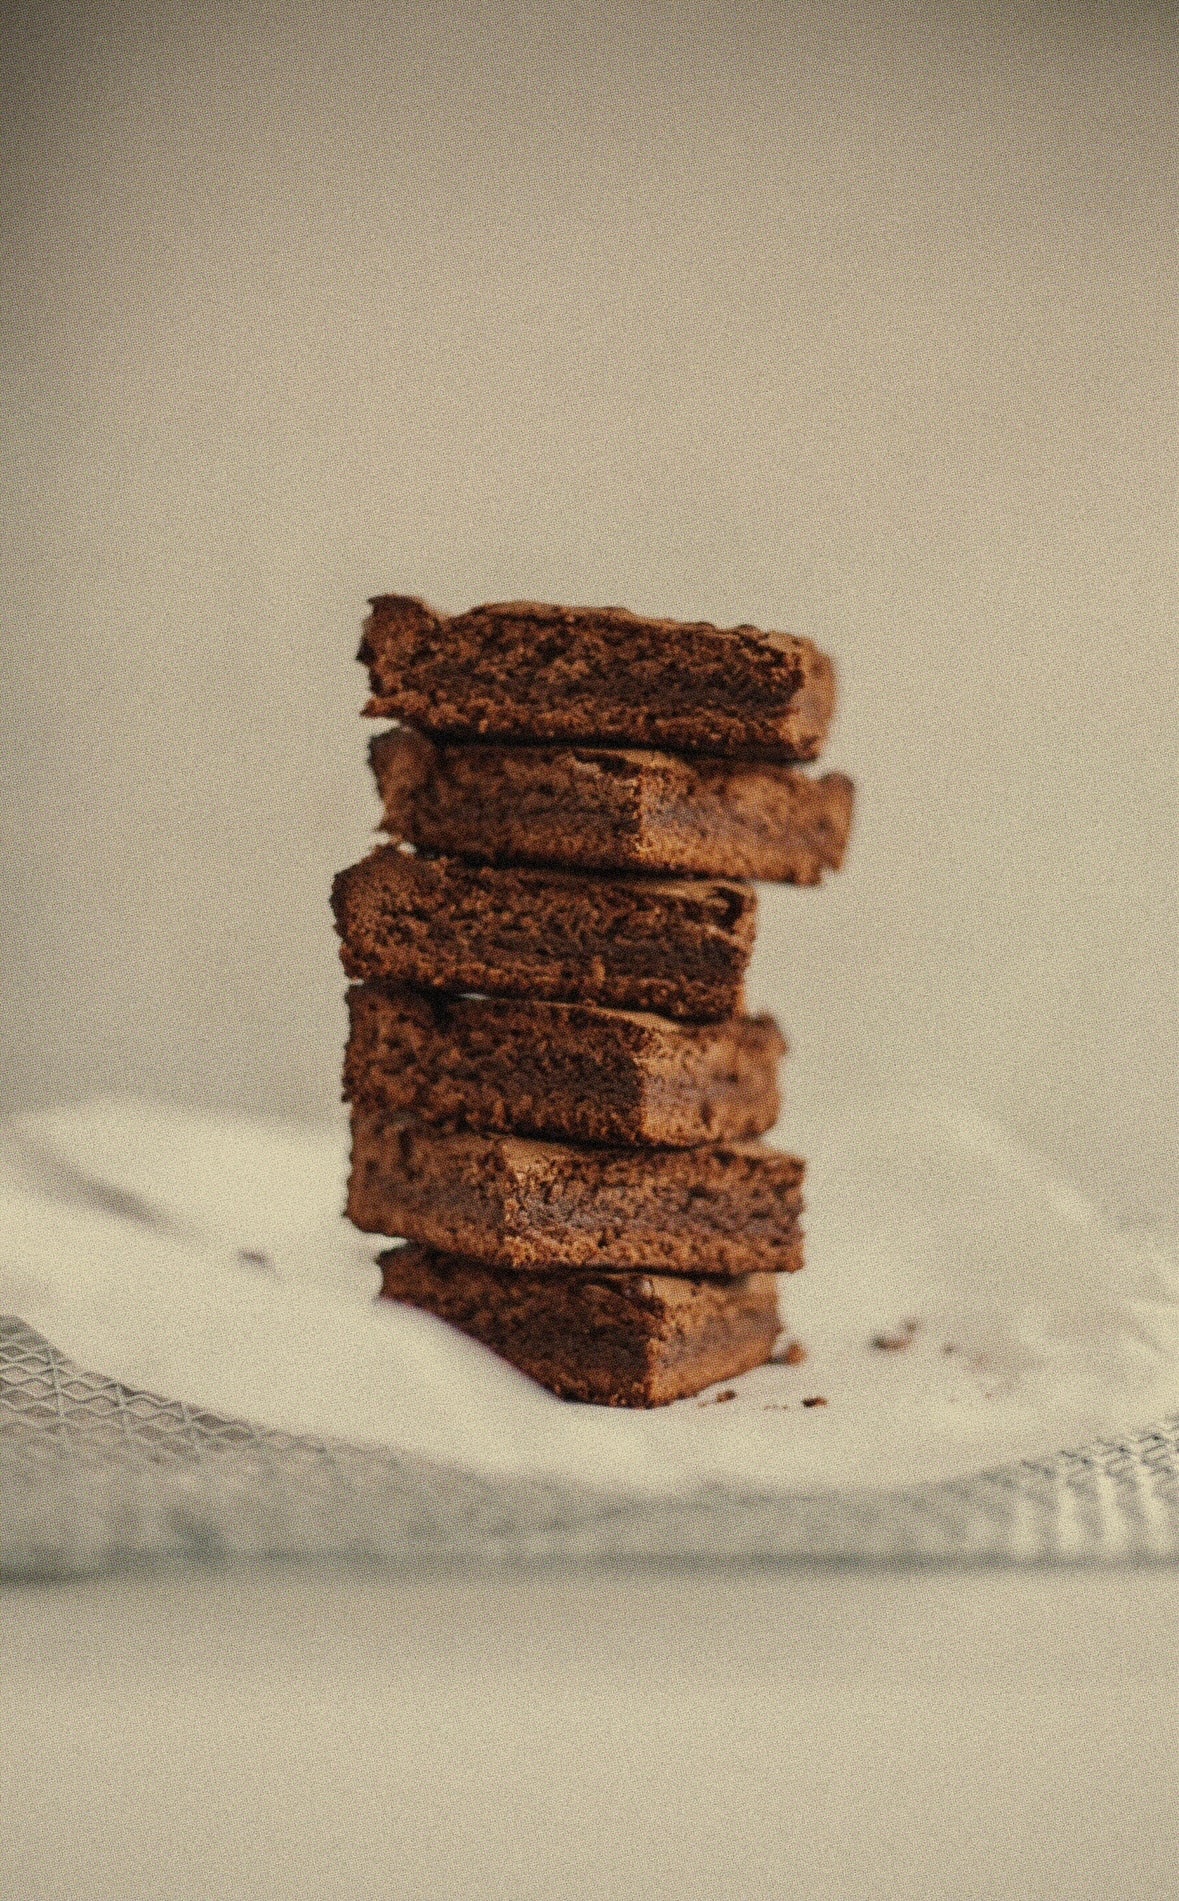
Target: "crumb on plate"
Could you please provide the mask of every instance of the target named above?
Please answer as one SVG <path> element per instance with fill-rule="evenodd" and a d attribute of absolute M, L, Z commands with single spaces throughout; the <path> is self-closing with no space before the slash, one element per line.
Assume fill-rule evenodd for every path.
<path fill-rule="evenodd" d="M 872 1344 L 875 1349 L 890 1352 L 902 1351 L 910 1346 L 920 1330 L 920 1322 L 915 1318 L 907 1318 L 894 1333 L 878 1333 L 873 1339 Z"/>

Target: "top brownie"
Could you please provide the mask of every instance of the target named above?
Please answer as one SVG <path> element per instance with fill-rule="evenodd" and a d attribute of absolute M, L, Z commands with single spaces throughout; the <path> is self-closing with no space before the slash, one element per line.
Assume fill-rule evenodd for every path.
<path fill-rule="evenodd" d="M 641 618 L 621 608 L 577 608 L 526 603 L 489 604 L 450 618 L 413 597 L 374 596 L 358 657 L 369 669 L 372 696 L 365 710 L 372 716 L 397 718 L 438 736 L 611 742 L 616 744 L 728 755 L 753 754 L 785 761 L 815 759 L 821 750 L 834 709 L 835 685 L 833 663 L 806 639 L 783 633 Z"/>

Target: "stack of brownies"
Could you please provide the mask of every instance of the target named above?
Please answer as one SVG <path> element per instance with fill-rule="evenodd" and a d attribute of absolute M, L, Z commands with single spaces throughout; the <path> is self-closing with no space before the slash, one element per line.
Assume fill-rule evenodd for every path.
<path fill-rule="evenodd" d="M 807 641 L 783 634 L 641 619 L 626 612 L 505 603 L 446 618 L 415 598 L 376 597 L 359 654 L 371 674 L 369 715 L 401 722 L 371 742 L 389 842 L 336 877 L 332 898 L 351 990 L 344 1093 L 351 1106 L 353 1147 L 347 1213 L 362 1230 L 409 1241 L 380 1255 L 384 1294 L 451 1321 L 566 1398 L 644 1407 L 686 1396 L 766 1361 L 779 1331 L 775 1275 L 802 1266 L 802 1162 L 759 1141 L 778 1115 L 776 1070 L 786 1046 L 772 1017 L 743 1014 L 743 978 L 754 940 L 757 879 L 812 885 L 841 862 L 851 821 L 852 783 L 840 774 L 810 777 L 794 764 L 818 756 L 834 707 L 832 664 Z"/>

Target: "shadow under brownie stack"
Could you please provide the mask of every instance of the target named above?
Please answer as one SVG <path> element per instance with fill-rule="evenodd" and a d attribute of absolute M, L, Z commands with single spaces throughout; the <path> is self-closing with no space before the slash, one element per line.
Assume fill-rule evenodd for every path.
<path fill-rule="evenodd" d="M 645 1407 L 687 1396 L 766 1361 L 779 1331 L 775 1276 L 802 1267 L 802 1162 L 761 1142 L 778 1115 L 777 1069 L 786 1046 L 772 1017 L 743 1014 L 743 980 L 755 933 L 755 880 L 813 884 L 841 862 L 851 821 L 852 785 L 843 775 L 808 776 L 798 765 L 819 755 L 834 707 L 834 670 L 810 642 L 787 635 L 642 619 L 625 612 L 505 603 L 446 618 L 414 598 L 375 598 L 359 655 L 370 671 L 369 715 L 399 721 L 370 745 L 390 841 L 336 877 L 332 899 L 351 990 L 344 1088 L 353 1119 L 348 1215 L 363 1230 L 408 1241 L 380 1255 L 384 1294 L 447 1319 L 565 1398 Z"/>

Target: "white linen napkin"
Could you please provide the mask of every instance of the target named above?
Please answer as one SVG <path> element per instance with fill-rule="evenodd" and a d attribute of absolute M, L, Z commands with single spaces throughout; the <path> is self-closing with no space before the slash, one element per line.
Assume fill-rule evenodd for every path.
<path fill-rule="evenodd" d="M 1174 1248 L 1149 1231 L 1121 1232 L 1002 1129 L 955 1101 L 920 1097 L 846 1105 L 789 1133 L 808 1161 L 808 1268 L 782 1284 L 785 1328 L 808 1349 L 804 1365 L 771 1364 L 728 1384 L 737 1397 L 718 1405 L 715 1391 L 647 1414 L 564 1404 L 440 1321 L 376 1299 L 375 1238 L 357 1235 L 341 1218 L 347 1131 L 196 1114 L 134 1101 L 105 1100 L 13 1120 L 0 1135 L 1 1302 L 78 1363 L 126 1383 L 263 1425 L 419 1453 L 480 1475 L 528 1474 L 665 1497 L 719 1482 L 765 1493 L 900 1485 L 955 1477 L 1149 1423 L 1179 1405 L 1179 1279 Z"/>

